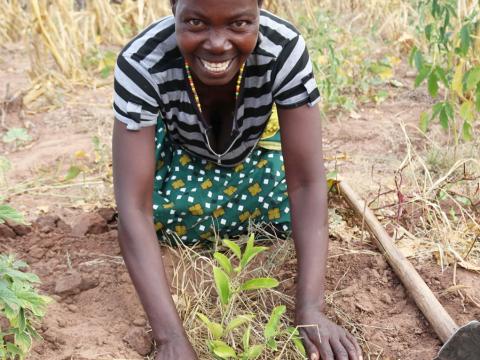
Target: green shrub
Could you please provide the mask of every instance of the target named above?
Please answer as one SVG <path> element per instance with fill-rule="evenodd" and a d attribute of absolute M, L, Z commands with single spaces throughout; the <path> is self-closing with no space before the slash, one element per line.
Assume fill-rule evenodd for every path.
<path fill-rule="evenodd" d="M 0 319 L 4 319 L 0 324 L 4 323 L 0 331 L 0 360 L 13 359 L 24 360 L 32 345 L 33 339 L 39 339 L 40 337 L 35 329 L 35 325 L 44 317 L 47 304 L 51 301 L 50 298 L 38 294 L 33 285 L 40 282 L 39 278 L 34 274 L 23 271 L 29 267 L 25 262 L 15 259 L 13 255 L 0 255 Z"/>

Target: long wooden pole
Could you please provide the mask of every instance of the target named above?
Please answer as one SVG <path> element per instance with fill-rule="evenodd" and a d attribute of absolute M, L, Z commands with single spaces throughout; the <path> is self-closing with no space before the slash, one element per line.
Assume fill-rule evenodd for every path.
<path fill-rule="evenodd" d="M 458 327 L 455 322 L 436 298 L 430 289 L 425 283 L 413 266 L 398 249 L 391 238 L 372 212 L 365 203 L 344 180 L 339 182 L 339 190 L 349 204 L 359 217 L 363 219 L 368 229 L 373 236 L 374 243 L 386 258 L 388 262 L 409 292 L 418 306 L 433 328 L 444 344 L 455 332 Z"/>

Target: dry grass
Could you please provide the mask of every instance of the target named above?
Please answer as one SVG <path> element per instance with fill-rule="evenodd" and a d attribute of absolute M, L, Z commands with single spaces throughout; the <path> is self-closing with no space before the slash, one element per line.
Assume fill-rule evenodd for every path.
<path fill-rule="evenodd" d="M 271 310 L 277 305 L 286 305 L 288 309 L 286 315 L 282 317 L 281 325 L 283 329 L 293 324 L 294 299 L 283 291 L 273 290 L 254 292 L 237 297 L 233 306 L 229 307 L 230 311 L 225 313 L 218 301 L 212 273 L 214 262 L 212 258 L 212 250 L 198 247 L 187 247 L 180 244 L 175 248 L 167 247 L 163 250 L 166 255 L 167 262 L 166 266 L 170 268 L 173 274 L 171 283 L 173 288 L 173 297 L 182 318 L 190 340 L 200 359 L 208 359 L 212 358 L 205 342 L 210 338 L 207 329 L 197 317 L 198 313 L 207 314 L 210 320 L 222 323 L 226 323 L 233 318 L 242 314 L 254 314 L 256 318 L 252 322 L 251 344 L 265 344 L 263 329 L 268 320 Z M 279 267 L 294 263 L 295 254 L 292 240 L 285 241 L 278 239 L 258 226 L 252 226 L 251 231 L 256 234 L 256 239 L 270 248 L 263 257 L 254 261 L 241 277 L 242 281 L 254 277 L 276 277 L 279 272 Z M 286 333 L 276 338 L 279 347 L 277 351 L 266 350 L 259 359 L 269 360 L 273 359 L 280 360 L 299 359 L 303 358 L 294 346 L 290 338 Z M 341 320 L 342 324 L 359 337 L 359 341 L 367 350 L 369 346 L 362 335 L 363 331 L 362 326 L 357 323 L 334 302 L 334 293 L 326 297 L 326 302 L 334 311 L 336 318 Z M 240 351 L 242 342 L 243 328 L 229 335 L 228 343 Z M 246 243 L 246 237 L 239 240 L 239 244 Z M 221 240 L 217 237 L 216 242 Z M 216 245 L 212 246 L 217 249 Z"/>
<path fill-rule="evenodd" d="M 480 208 L 480 162 L 477 157 L 462 156 L 461 151 L 468 151 L 478 154 L 479 143 L 467 143 L 461 148 L 449 148 L 443 147 L 439 150 L 446 154 L 455 153 L 454 160 L 444 163 L 429 164 L 424 153 L 420 153 L 412 143 L 408 134 L 406 127 L 402 125 L 407 153 L 396 175 L 397 188 L 380 197 L 373 206 L 377 206 L 385 218 L 387 226 L 391 225 L 396 229 L 395 240 L 407 256 L 422 259 L 436 259 L 442 268 L 449 266 L 459 266 L 472 271 L 480 273 Z M 440 146 L 425 135 L 425 142 L 431 142 L 430 146 L 435 147 Z"/>

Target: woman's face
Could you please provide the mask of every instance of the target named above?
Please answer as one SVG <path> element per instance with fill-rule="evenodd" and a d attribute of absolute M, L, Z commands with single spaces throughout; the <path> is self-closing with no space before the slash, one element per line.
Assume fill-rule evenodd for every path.
<path fill-rule="evenodd" d="M 175 17 L 177 42 L 180 50 L 186 60 L 189 64 L 196 79 L 209 86 L 225 85 L 232 81 L 245 61 L 255 48 L 257 41 L 259 29 L 259 5 L 258 0 L 178 0 L 174 2 L 173 9 Z"/>

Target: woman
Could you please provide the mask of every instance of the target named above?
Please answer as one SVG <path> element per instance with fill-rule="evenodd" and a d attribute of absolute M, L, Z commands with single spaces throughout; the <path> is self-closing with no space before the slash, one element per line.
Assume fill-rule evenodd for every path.
<path fill-rule="evenodd" d="M 115 121 L 113 137 L 113 159 L 115 192 L 119 213 L 119 240 L 127 267 L 149 319 L 158 348 L 157 359 L 197 359 L 195 352 L 188 340 L 170 294 L 157 237 L 175 231 L 186 244 L 208 238 L 213 219 L 221 234 L 236 235 L 242 233 L 249 219 L 269 221 L 282 230 L 292 229 L 298 260 L 298 278 L 296 294 L 296 324 L 319 325 L 300 329 L 310 359 L 361 359 L 361 352 L 355 338 L 327 319 L 324 314 L 324 283 L 328 245 L 327 196 L 322 151 L 320 115 L 316 105 L 319 95 L 303 39 L 291 24 L 261 9 L 261 0 L 172 0 L 173 15 L 152 25 L 130 42 L 119 56 L 115 73 Z M 258 144 L 271 113 L 273 104 L 277 105 L 283 157 L 279 152 L 259 148 Z"/>

